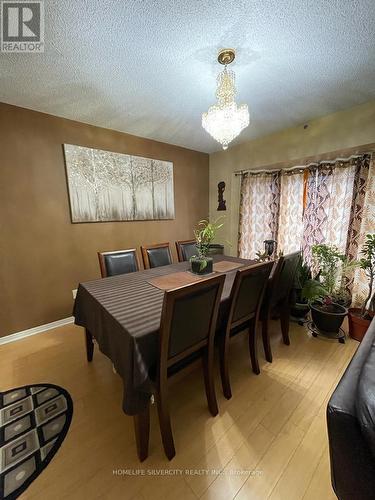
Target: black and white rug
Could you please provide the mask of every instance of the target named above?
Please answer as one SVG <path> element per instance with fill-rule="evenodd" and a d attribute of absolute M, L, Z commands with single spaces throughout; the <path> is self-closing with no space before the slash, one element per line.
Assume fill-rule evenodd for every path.
<path fill-rule="evenodd" d="M 24 386 L 4 392 L 0 392 L 0 500 L 13 500 L 19 496 L 49 463 L 59 448 L 67 433 L 71 422 L 73 411 L 72 399 L 66 390 L 58 386 L 50 384 L 40 384 L 29 386 Z"/>

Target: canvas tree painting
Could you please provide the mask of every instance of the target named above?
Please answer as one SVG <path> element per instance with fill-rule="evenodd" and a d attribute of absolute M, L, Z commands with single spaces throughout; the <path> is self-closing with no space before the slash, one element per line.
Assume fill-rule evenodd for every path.
<path fill-rule="evenodd" d="M 89 222 L 174 219 L 173 162 L 163 161 L 65 144 L 64 149 L 70 201 L 72 222 Z"/>

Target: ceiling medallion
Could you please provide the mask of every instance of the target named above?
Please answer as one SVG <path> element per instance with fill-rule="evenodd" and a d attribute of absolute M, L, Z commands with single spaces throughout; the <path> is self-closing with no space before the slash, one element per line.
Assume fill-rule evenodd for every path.
<path fill-rule="evenodd" d="M 217 81 L 217 86 L 216 95 L 217 103 L 209 108 L 207 112 L 202 114 L 202 126 L 215 140 L 221 144 L 225 151 L 228 147 L 229 143 L 239 135 L 249 124 L 249 113 L 247 104 L 237 105 L 235 101 L 236 90 L 235 85 L 235 73 L 227 69 L 227 65 L 233 62 L 235 58 L 235 51 L 232 49 L 222 49 L 218 55 L 218 62 L 225 66 L 223 71 L 218 74 Z"/>

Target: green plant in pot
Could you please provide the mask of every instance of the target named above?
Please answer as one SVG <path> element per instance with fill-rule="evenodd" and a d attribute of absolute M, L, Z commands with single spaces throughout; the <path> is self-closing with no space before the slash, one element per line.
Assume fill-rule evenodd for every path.
<path fill-rule="evenodd" d="M 320 244 L 312 246 L 313 268 L 317 273 L 314 279 L 307 280 L 302 291 L 302 296 L 308 301 L 310 308 L 312 320 L 315 325 L 322 334 L 333 335 L 338 334 L 343 321 L 348 312 L 346 307 L 338 302 L 343 300 L 343 272 L 349 265 L 347 258 L 333 245 Z"/>
<path fill-rule="evenodd" d="M 194 234 L 196 242 L 197 253 L 198 254 L 190 258 L 191 267 L 191 271 L 196 274 L 208 274 L 213 272 L 213 259 L 210 255 L 210 246 L 216 236 L 217 232 L 223 225 L 221 217 L 212 223 L 207 220 L 201 220 L 198 224 L 198 228 L 194 230 Z"/>
<path fill-rule="evenodd" d="M 361 258 L 359 261 L 359 266 L 365 273 L 368 280 L 368 292 L 362 303 L 362 308 L 350 308 L 348 317 L 349 321 L 349 335 L 356 340 L 361 341 L 363 338 L 374 315 L 375 303 L 375 234 L 367 234 L 365 240 L 361 253 Z"/>
<path fill-rule="evenodd" d="M 291 315 L 302 325 L 305 321 L 310 309 L 307 299 L 302 296 L 302 291 L 308 281 L 312 278 L 310 266 L 301 258 L 298 266 L 294 285 L 292 291 L 291 303 L 292 303 L 291 311 Z"/>

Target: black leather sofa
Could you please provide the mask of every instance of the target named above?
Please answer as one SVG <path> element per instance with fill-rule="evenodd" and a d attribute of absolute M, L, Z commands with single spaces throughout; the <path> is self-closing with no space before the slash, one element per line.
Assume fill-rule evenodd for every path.
<path fill-rule="evenodd" d="M 332 486 L 339 500 L 366 500 L 375 499 L 375 318 L 371 324 L 363 340 L 329 401 L 327 409 L 327 419 L 330 455 Z"/>

